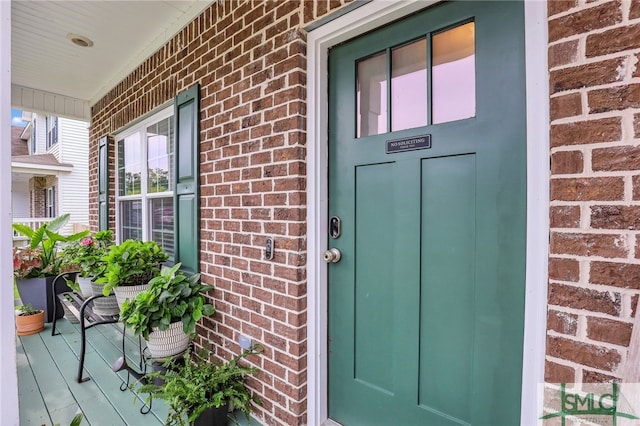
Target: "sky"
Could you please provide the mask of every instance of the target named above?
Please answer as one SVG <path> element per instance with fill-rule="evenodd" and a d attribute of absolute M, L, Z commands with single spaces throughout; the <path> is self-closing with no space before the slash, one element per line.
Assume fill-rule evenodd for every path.
<path fill-rule="evenodd" d="M 14 126 L 18 126 L 22 127 L 26 126 L 27 123 L 21 120 L 22 112 L 21 110 L 13 109 L 11 111 L 11 125 Z"/>

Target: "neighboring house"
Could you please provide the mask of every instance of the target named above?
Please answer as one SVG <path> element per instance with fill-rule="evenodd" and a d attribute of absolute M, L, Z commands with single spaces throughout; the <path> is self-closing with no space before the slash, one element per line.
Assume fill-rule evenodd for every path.
<path fill-rule="evenodd" d="M 200 271 L 203 282 L 217 287 L 210 295 L 218 314 L 199 323 L 197 344 L 214 343 L 218 357 L 238 355 L 241 335 L 264 345 L 265 353 L 250 359 L 261 371 L 248 381 L 262 401 L 253 417 L 267 425 L 339 424 L 350 425 L 534 425 L 543 413 L 542 384 L 568 383 L 573 392 L 586 383 L 626 382 L 631 335 L 640 289 L 640 1 L 415 2 L 318 0 L 314 1 L 217 1 L 91 106 L 89 138 L 89 218 L 92 229 L 113 228 L 119 238 L 157 239 L 189 271 Z"/>
<path fill-rule="evenodd" d="M 87 228 L 89 224 L 88 211 L 88 124 L 81 121 L 33 113 L 23 112 L 23 120 L 28 123 L 24 128 L 12 126 L 12 210 L 14 222 L 30 223 L 37 227 L 40 219 L 49 219 L 64 213 L 71 213 L 70 223 L 62 230 L 65 234 Z"/>

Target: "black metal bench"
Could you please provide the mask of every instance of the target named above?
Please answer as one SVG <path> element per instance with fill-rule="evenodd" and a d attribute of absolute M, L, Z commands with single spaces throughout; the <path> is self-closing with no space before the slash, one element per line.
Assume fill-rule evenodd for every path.
<path fill-rule="evenodd" d="M 66 272 L 57 276 L 52 283 L 52 293 L 53 297 L 57 297 L 61 304 L 65 306 L 69 312 L 79 320 L 81 332 L 81 343 L 79 367 L 77 377 L 77 382 L 81 383 L 86 381 L 90 378 L 83 378 L 83 372 L 86 347 L 86 330 L 96 325 L 116 323 L 119 321 L 119 314 L 115 315 L 102 315 L 94 311 L 94 300 L 106 296 L 100 295 L 93 296 L 86 299 L 74 292 L 64 292 L 57 294 L 55 292 L 57 280 L 63 280 L 75 272 Z M 57 316 L 57 303 L 53 303 L 54 308 L 52 330 L 52 337 L 59 334 L 56 328 Z M 123 334 L 123 354 L 124 352 L 124 332 Z"/>

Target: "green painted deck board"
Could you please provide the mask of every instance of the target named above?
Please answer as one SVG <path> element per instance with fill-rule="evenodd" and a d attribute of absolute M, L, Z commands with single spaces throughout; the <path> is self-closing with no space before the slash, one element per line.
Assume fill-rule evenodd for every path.
<path fill-rule="evenodd" d="M 17 357 L 17 370 L 20 379 L 18 383 L 19 409 L 19 413 L 22 425 L 38 425 L 50 423 L 50 418 L 46 406 L 38 388 L 37 383 L 30 366 L 29 361 L 22 347 L 20 339 L 18 340 L 16 349 Z"/>
<path fill-rule="evenodd" d="M 43 341 L 40 334 L 35 335 L 27 336 L 22 337 L 22 344 L 29 361 L 30 366 L 34 375 L 38 381 L 38 387 L 53 423 L 68 424 L 77 410 L 78 405 L 73 395 L 67 386 L 61 386 L 61 381 L 64 381 L 64 377 L 51 355 L 65 349 L 60 345 L 48 348 Z M 70 411 L 70 417 L 67 415 Z"/>
<path fill-rule="evenodd" d="M 83 425 L 161 425 L 166 417 L 167 408 L 163 401 L 154 400 L 152 412 L 144 416 L 139 411 L 143 401 L 128 390 L 120 391 L 119 387 L 126 377 L 126 373 L 115 374 L 110 367 L 121 354 L 122 330 L 113 325 L 100 325 L 87 330 L 87 344 L 85 356 L 85 377 L 92 377 L 89 381 L 78 384 L 76 380 L 81 342 L 79 325 L 60 319 L 57 325 L 61 335 L 51 336 L 51 324 L 40 334 L 19 338 L 17 344 L 21 425 L 51 425 L 55 423 L 67 425 L 80 408 L 84 415 Z M 131 363 L 136 366 L 139 354 L 138 339 L 127 333 L 127 356 L 132 358 Z"/>

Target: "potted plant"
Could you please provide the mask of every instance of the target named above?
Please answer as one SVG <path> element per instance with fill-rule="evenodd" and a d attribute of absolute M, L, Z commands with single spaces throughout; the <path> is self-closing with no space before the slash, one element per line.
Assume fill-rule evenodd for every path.
<path fill-rule="evenodd" d="M 61 255 L 64 264 L 78 271 L 77 280 L 79 294 L 80 293 L 85 299 L 94 295 L 92 284 L 97 278 L 103 277 L 107 266 L 102 259 L 107 254 L 109 246 L 113 244 L 113 230 L 103 230 L 75 241 L 69 244 L 62 250 Z M 102 293 L 102 286 L 100 286 L 100 293 Z"/>
<path fill-rule="evenodd" d="M 249 421 L 252 402 L 260 405 L 260 400 L 252 394 L 245 382 L 246 376 L 256 372 L 257 368 L 240 365 L 242 358 L 262 353 L 264 349 L 261 345 L 255 345 L 228 361 L 210 362 L 211 354 L 209 350 L 203 349 L 193 354 L 189 349 L 185 355 L 185 360 L 170 360 L 165 364 L 166 370 L 149 373 L 143 385 L 138 388 L 136 392 L 149 392 L 149 399 L 155 397 L 165 400 L 169 406 L 169 412 L 165 424 L 169 425 L 226 426 L 230 406 L 243 413 Z M 237 425 L 237 420 L 234 413 L 231 417 Z M 150 379 L 159 379 L 162 384 L 158 385 L 156 381 Z"/>
<path fill-rule="evenodd" d="M 41 309 L 33 308 L 29 303 L 18 307 L 16 310 L 16 323 L 17 335 L 22 336 L 38 333 L 44 329 L 45 312 Z"/>
<path fill-rule="evenodd" d="M 12 229 L 28 238 L 28 246 L 23 248 L 14 248 L 13 255 L 13 261 L 14 275 L 22 303 L 31 305 L 37 309 L 44 309 L 46 322 L 53 321 L 53 302 L 58 303 L 57 311 L 61 317 L 64 311 L 54 294 L 70 290 L 63 280 L 59 280 L 55 293 L 52 288 L 52 282 L 59 273 L 64 272 L 64 268 L 61 264 L 58 251 L 59 245 L 80 239 L 88 235 L 88 230 L 67 236 L 62 235 L 57 232 L 66 225 L 70 218 L 70 214 L 64 214 L 47 223 L 43 223 L 38 229 L 34 230 L 24 224 L 14 224 Z"/>
<path fill-rule="evenodd" d="M 209 316 L 215 314 L 215 308 L 210 304 L 206 304 L 202 293 L 214 289 L 209 285 L 202 285 L 199 280 L 200 275 L 196 274 L 188 277 L 179 270 L 181 264 L 179 263 L 170 268 L 164 268 L 160 275 L 150 280 L 148 289 L 140 293 L 133 299 L 126 300 L 119 315 L 125 325 L 131 327 L 136 335 L 142 335 L 147 341 L 147 346 L 153 358 L 159 358 L 175 355 L 186 350 L 189 343 L 190 337 L 195 331 L 196 323 L 202 316 Z"/>
<path fill-rule="evenodd" d="M 96 281 L 103 286 L 103 295 L 109 295 L 114 289 L 121 308 L 124 300 L 132 298 L 141 291 L 147 288 L 150 280 L 160 274 L 160 264 L 168 259 L 168 254 L 154 241 L 143 241 L 128 239 L 118 245 L 112 245 L 102 260 L 107 265 L 103 276 Z"/>

